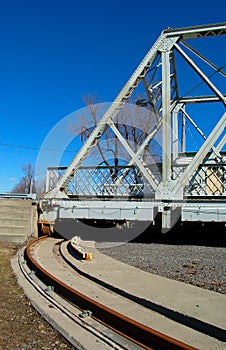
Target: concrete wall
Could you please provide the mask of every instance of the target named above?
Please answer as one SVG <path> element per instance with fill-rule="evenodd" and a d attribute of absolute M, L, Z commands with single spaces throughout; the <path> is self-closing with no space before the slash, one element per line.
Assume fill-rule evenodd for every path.
<path fill-rule="evenodd" d="M 38 218 L 37 209 L 37 203 L 30 199 L 6 199 L 0 198 L 0 242 L 9 242 L 24 243 L 30 236 L 37 237 L 37 222 Z"/>

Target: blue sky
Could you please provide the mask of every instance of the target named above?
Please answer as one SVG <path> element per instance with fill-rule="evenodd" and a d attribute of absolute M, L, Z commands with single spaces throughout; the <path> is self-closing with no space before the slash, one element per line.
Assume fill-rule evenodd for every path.
<path fill-rule="evenodd" d="M 95 94 L 104 102 L 113 101 L 136 67 L 163 30 L 168 27 L 183 27 L 193 25 L 225 22 L 226 4 L 224 0 L 216 0 L 215 2 L 197 1 L 192 0 L 188 2 L 175 1 L 125 0 L 104 1 L 100 0 L 73 1 L 27 0 L 0 1 L 0 116 L 1 120 L 0 143 L 0 159 L 1 163 L 0 178 L 0 192 L 10 191 L 22 175 L 21 167 L 30 162 L 35 165 L 39 150 L 48 132 L 63 118 L 74 111 L 84 107 L 82 95 Z"/>

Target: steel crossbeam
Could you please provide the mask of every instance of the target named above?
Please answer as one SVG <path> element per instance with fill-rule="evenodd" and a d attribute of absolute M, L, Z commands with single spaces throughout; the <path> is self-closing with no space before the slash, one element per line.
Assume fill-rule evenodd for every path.
<path fill-rule="evenodd" d="M 174 29 L 170 28 L 163 31 L 164 34 L 169 37 L 178 36 L 179 36 L 184 40 L 188 39 L 192 39 L 204 37 L 217 36 L 226 34 L 226 22 L 222 22 L 224 23 L 220 23 L 205 25 L 200 25 Z"/>

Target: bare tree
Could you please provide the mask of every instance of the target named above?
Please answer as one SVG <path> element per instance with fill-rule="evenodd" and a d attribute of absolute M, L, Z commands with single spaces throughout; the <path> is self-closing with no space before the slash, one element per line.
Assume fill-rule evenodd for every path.
<path fill-rule="evenodd" d="M 24 175 L 20 180 L 13 188 L 11 191 L 13 193 L 21 193 L 25 194 L 34 193 L 36 192 L 35 186 L 34 173 L 35 173 L 33 167 L 31 163 L 29 163 L 27 164 L 22 166 L 22 170 L 24 174 Z"/>
<path fill-rule="evenodd" d="M 45 183 L 45 179 L 43 180 L 37 180 L 36 178 L 35 183 L 35 187 L 36 195 L 38 199 L 42 197 L 41 196 L 45 193 L 46 184 Z"/>

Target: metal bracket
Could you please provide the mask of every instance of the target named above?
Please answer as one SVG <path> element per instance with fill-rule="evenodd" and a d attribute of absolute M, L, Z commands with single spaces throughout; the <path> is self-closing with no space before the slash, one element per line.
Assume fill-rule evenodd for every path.
<path fill-rule="evenodd" d="M 88 310 L 84 310 L 83 312 L 79 314 L 79 317 L 82 318 L 86 318 L 92 316 L 92 311 Z"/>

